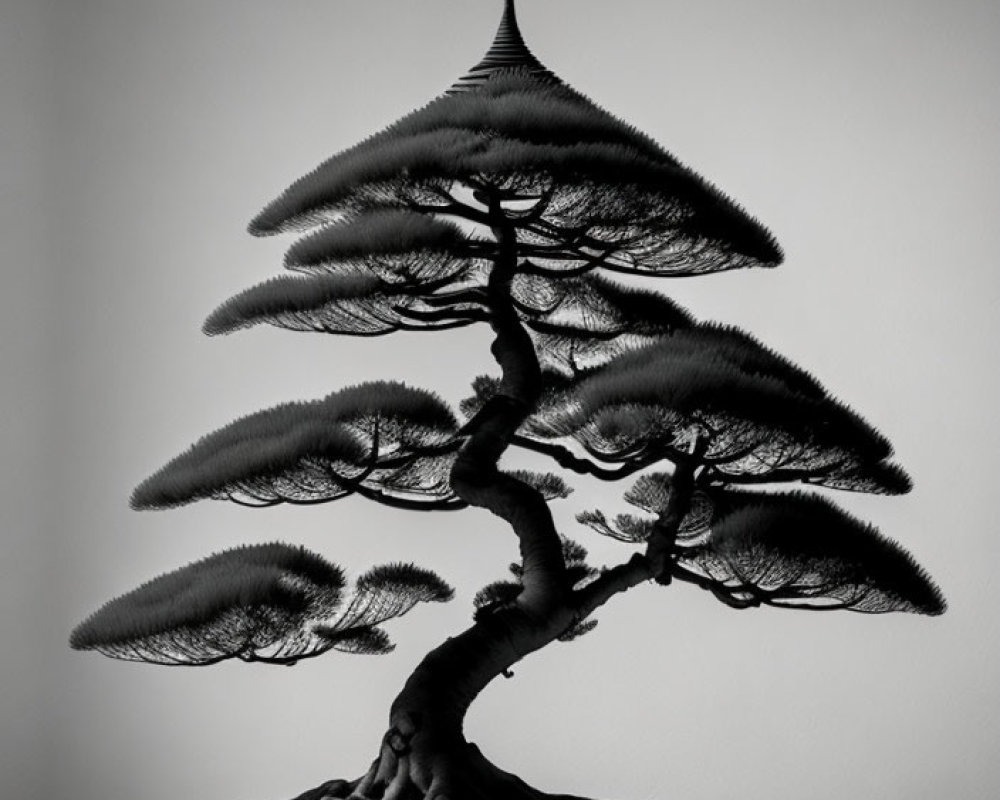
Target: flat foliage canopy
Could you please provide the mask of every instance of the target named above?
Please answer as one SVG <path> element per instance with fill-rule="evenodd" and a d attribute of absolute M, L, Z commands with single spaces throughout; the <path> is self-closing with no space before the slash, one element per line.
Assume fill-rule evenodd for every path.
<path fill-rule="evenodd" d="M 873 528 L 842 511 L 823 498 L 796 494 L 754 496 L 747 494 L 728 500 L 731 510 L 713 523 L 704 542 L 682 552 L 678 562 L 712 579 L 720 593 L 747 605 L 765 604 L 794 608 L 839 608 L 868 613 L 904 611 L 933 615 L 942 614 L 946 606 L 940 591 L 906 551 Z"/>
<path fill-rule="evenodd" d="M 307 228 L 347 214 L 383 209 L 446 211 L 454 199 L 451 193 L 456 184 L 506 193 L 508 197 L 544 199 L 545 209 L 540 218 L 523 227 L 538 246 L 536 262 L 556 271 L 571 267 L 597 250 L 610 247 L 616 255 L 602 263 L 607 268 L 639 273 L 686 274 L 758 265 L 774 266 L 782 256 L 771 235 L 737 206 L 653 142 L 558 80 L 517 67 L 499 70 L 472 91 L 442 96 L 354 147 L 335 156 L 292 185 L 251 222 L 250 232 L 260 235 Z"/>
<path fill-rule="evenodd" d="M 357 579 L 351 601 L 340 612 L 346 583 L 342 570 L 301 547 L 275 543 L 229 549 L 160 576 L 105 604 L 74 630 L 69 643 L 76 649 L 94 650 L 119 659 L 171 665 L 206 665 L 229 659 L 287 664 L 332 650 L 371 654 L 391 651 L 393 645 L 379 624 L 408 612 L 419 602 L 443 602 L 451 599 L 454 591 L 433 572 L 403 562 L 375 567 Z"/>
<path fill-rule="evenodd" d="M 692 457 L 716 470 L 722 482 L 799 479 L 836 488 L 891 493 L 907 491 L 910 480 L 888 460 L 893 453 L 887 440 L 850 409 L 832 399 L 812 377 L 739 330 L 711 325 L 699 325 L 677 329 L 644 347 L 622 353 L 603 366 L 568 380 L 552 374 L 544 403 L 522 428 L 526 439 L 574 442 L 597 462 L 632 464 Z M 480 402 L 493 389 L 488 381 L 479 383 Z M 467 413 L 478 404 L 465 404 Z"/>
<path fill-rule="evenodd" d="M 166 664 L 208 664 L 234 657 L 256 660 L 300 654 L 313 646 L 305 627 L 310 620 L 329 617 L 339 605 L 345 583 L 343 571 L 303 548 L 276 543 L 242 547 L 218 553 L 156 578 L 107 603 L 74 630 L 69 641 L 75 649 L 94 649 L 116 658 Z"/>
<path fill-rule="evenodd" d="M 228 333 L 262 323 L 293 330 L 361 336 L 374 336 L 399 331 L 442 330 L 469 324 L 483 318 L 476 307 L 460 306 L 460 310 L 451 305 L 453 313 L 442 315 L 427 301 L 434 296 L 425 287 L 393 286 L 373 276 L 353 275 L 323 275 L 307 278 L 280 276 L 240 293 L 215 310 L 205 322 L 204 331 L 210 335 Z"/>
<path fill-rule="evenodd" d="M 427 215 L 392 209 L 386 209 L 350 216 L 300 239 L 286 253 L 285 266 L 292 270 L 317 273 L 374 272 L 388 282 L 408 282 L 417 277 L 440 278 L 442 269 L 470 255 L 469 238 L 454 224 Z"/>
<path fill-rule="evenodd" d="M 445 475 L 455 450 L 458 423 L 448 406 L 433 393 L 408 387 L 398 382 L 374 382 L 344 389 L 317 401 L 283 404 L 237 420 L 203 438 L 137 487 L 132 497 L 133 508 L 165 508 L 207 498 L 231 499 L 256 505 L 283 502 L 323 502 L 355 492 L 366 494 L 399 491 L 435 501 L 451 496 Z"/>

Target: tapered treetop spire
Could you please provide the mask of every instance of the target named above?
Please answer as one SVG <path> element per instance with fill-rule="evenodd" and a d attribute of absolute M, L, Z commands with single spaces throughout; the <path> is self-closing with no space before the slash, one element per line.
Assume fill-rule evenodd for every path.
<path fill-rule="evenodd" d="M 540 63 L 524 42 L 517 23 L 514 0 L 505 0 L 503 15 L 493 43 L 481 61 L 473 67 L 448 90 L 448 95 L 473 89 L 481 85 L 500 70 L 516 68 L 527 71 L 534 76 L 547 78 L 558 81 L 558 78 Z"/>

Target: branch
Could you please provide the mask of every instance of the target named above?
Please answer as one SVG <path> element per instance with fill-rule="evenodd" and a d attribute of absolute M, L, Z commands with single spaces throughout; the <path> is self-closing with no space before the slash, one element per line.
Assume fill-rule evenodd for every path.
<path fill-rule="evenodd" d="M 534 319 L 530 319 L 525 322 L 531 329 L 537 333 L 558 336 L 566 336 L 568 330 L 565 326 Z M 621 329 L 614 331 L 586 331 L 586 339 L 601 342 L 608 342 L 628 332 L 624 325 Z M 528 310 L 535 313 L 533 308 Z"/>
<path fill-rule="evenodd" d="M 698 455 L 678 463 L 671 477 L 667 506 L 660 514 L 647 541 L 646 556 L 654 573 L 655 580 L 662 585 L 668 585 L 671 580 L 671 571 L 677 536 L 681 524 L 689 509 L 695 483 L 694 473 L 697 465 Z"/>
<path fill-rule="evenodd" d="M 589 475 L 607 481 L 612 481 L 629 476 L 647 467 L 661 459 L 651 455 L 647 455 L 616 468 L 607 468 L 599 466 L 591 460 L 574 455 L 571 451 L 561 445 L 537 441 L 521 435 L 515 435 L 511 441 L 513 445 L 545 455 L 552 457 L 559 465 L 580 474 Z"/>
<path fill-rule="evenodd" d="M 645 554 L 634 554 L 629 561 L 604 571 L 597 579 L 574 593 L 578 619 L 584 618 L 615 595 L 651 579 L 662 585 L 668 585 L 679 568 L 675 563 L 677 533 L 689 509 L 695 486 L 694 474 L 698 463 L 698 451 L 704 448 L 699 444 L 690 458 L 679 463 L 673 473 L 670 485 L 670 494 L 666 508 L 660 515 L 648 540 Z"/>
<path fill-rule="evenodd" d="M 710 465 L 703 471 L 698 480 L 699 485 L 749 485 L 799 481 L 806 483 L 815 483 L 817 479 L 834 472 L 845 465 L 845 461 L 835 461 L 823 467 L 794 469 L 777 469 L 762 473 L 750 473 L 730 474 L 719 470 L 717 465 Z"/>
<path fill-rule="evenodd" d="M 583 272 L 605 265 L 616 253 L 612 247 L 598 254 L 588 253 L 573 249 L 557 246 L 534 245 L 523 247 L 520 254 L 527 258 L 535 257 L 544 259 L 548 261 L 585 261 L 579 271 Z M 571 273 L 563 270 L 548 270 L 529 261 L 525 261 L 522 271 L 531 274 L 546 276 L 564 276 Z"/>
<path fill-rule="evenodd" d="M 591 224 L 566 228 L 560 227 L 543 218 L 533 222 L 524 228 L 536 236 L 544 237 L 556 243 L 549 245 L 532 245 L 528 251 L 529 255 L 536 254 L 541 257 L 560 260 L 595 259 L 603 263 L 595 265 L 630 273 L 635 270 L 630 262 L 623 263 L 614 261 L 622 249 L 622 241 L 610 242 L 602 240 L 588 234 Z M 593 253 L 584 252 L 583 248 L 599 252 L 599 257 Z"/>
<path fill-rule="evenodd" d="M 462 203 L 447 195 L 448 201 L 441 205 L 432 205 L 415 202 L 407 202 L 406 206 L 410 211 L 427 214 L 454 216 L 484 225 L 491 225 L 490 216 L 480 210 Z"/>
<path fill-rule="evenodd" d="M 695 585 L 710 592 L 723 603 L 733 608 L 742 610 L 747 608 L 759 606 L 760 602 L 748 598 L 742 600 L 735 597 L 716 581 L 689 570 L 679 564 L 673 564 L 672 576 L 681 581 Z M 740 587 L 728 587 L 732 590 L 736 590 Z"/>
<path fill-rule="evenodd" d="M 648 558 L 644 554 L 636 553 L 626 562 L 603 571 L 599 577 L 574 593 L 576 611 L 578 620 L 585 618 L 615 595 L 626 591 L 646 581 L 655 578 L 656 574 Z"/>
<path fill-rule="evenodd" d="M 400 307 L 393 308 L 399 315 L 426 322 L 443 322 L 442 328 L 449 327 L 458 327 L 471 322 L 484 322 L 489 320 L 488 314 L 480 309 L 441 309 L 433 311 L 425 311 Z M 401 324 L 400 329 L 405 330 L 408 326 Z M 422 328 L 413 328 L 417 330 L 425 330 Z"/>
<path fill-rule="evenodd" d="M 387 494 L 383 491 L 362 486 L 358 486 L 354 491 L 360 496 L 390 507 L 405 510 L 433 511 L 452 510 L 460 510 L 467 507 L 467 502 L 463 499 L 451 498 L 429 501 L 412 500 Z"/>
<path fill-rule="evenodd" d="M 478 288 L 468 289 L 427 295 L 420 298 L 425 304 L 436 307 L 446 306 L 450 304 L 459 303 L 469 303 L 482 304 L 486 302 L 488 298 L 483 290 Z"/>
<path fill-rule="evenodd" d="M 526 223 L 529 225 L 541 219 L 547 209 L 548 209 L 555 192 L 556 181 L 553 180 L 540 195 L 515 195 L 502 198 L 507 201 L 515 201 L 536 200 L 535 204 L 528 210 L 519 213 L 515 212 L 515 217 L 519 223 Z"/>

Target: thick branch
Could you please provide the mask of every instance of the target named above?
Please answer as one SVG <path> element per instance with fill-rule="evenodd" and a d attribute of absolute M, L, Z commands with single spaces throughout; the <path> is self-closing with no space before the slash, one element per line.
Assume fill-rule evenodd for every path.
<path fill-rule="evenodd" d="M 655 524 L 644 554 L 635 553 L 629 561 L 605 571 L 594 581 L 574 593 L 576 606 L 579 618 L 587 616 L 615 595 L 628 590 L 645 581 L 652 579 L 666 586 L 676 574 L 677 567 L 674 559 L 677 534 L 681 524 L 689 509 L 694 489 L 694 474 L 697 461 L 693 458 L 678 464 L 671 479 L 669 502 Z"/>
<path fill-rule="evenodd" d="M 487 303 L 492 316 L 492 326 L 496 335 L 491 350 L 502 371 L 500 392 L 525 404 L 525 416 L 533 409 L 541 394 L 542 388 L 540 368 L 532 341 L 521 323 L 511 298 L 511 283 L 516 273 L 519 254 L 515 227 L 507 219 L 497 201 L 491 208 L 492 228 L 498 244 L 494 267 L 491 271 L 487 288 Z"/>
<path fill-rule="evenodd" d="M 628 590 L 646 581 L 654 578 L 655 574 L 648 558 L 643 554 L 635 553 L 629 561 L 604 571 L 598 578 L 575 593 L 575 604 L 579 619 L 586 617 L 617 594 Z"/>
<path fill-rule="evenodd" d="M 691 459 L 679 462 L 671 477 L 669 497 L 666 508 L 660 513 L 647 542 L 646 556 L 657 582 L 666 586 L 671 580 L 671 570 L 677 535 L 681 524 L 689 509 L 694 487 L 695 460 Z"/>

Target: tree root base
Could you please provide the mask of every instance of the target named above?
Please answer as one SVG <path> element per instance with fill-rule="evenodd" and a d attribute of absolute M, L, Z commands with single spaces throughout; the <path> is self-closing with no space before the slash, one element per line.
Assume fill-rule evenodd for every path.
<path fill-rule="evenodd" d="M 464 743 L 459 750 L 429 759 L 413 759 L 409 753 L 398 753 L 387 747 L 365 775 L 353 781 L 332 780 L 299 795 L 293 800 L 587 800 L 576 796 L 548 794 L 532 787 L 516 776 L 501 770 L 486 759 L 474 744 Z"/>

